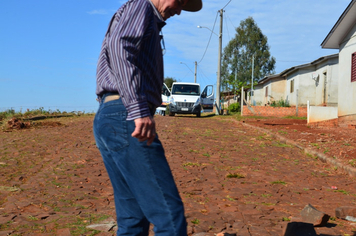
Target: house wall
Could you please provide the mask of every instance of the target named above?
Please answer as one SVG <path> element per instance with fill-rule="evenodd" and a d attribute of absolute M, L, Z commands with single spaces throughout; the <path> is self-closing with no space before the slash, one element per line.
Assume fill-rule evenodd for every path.
<path fill-rule="evenodd" d="M 333 106 L 337 106 L 338 100 L 338 58 L 332 58 L 316 66 L 315 74 L 318 75 L 318 80 L 315 84 L 315 88 L 316 92 L 315 95 L 315 106 L 322 105 Z"/>
<path fill-rule="evenodd" d="M 351 57 L 352 53 L 356 52 L 356 24 L 349 33 L 344 39 L 344 43 L 340 45 L 339 62 L 339 75 L 338 98 L 338 116 L 340 117 L 345 116 L 356 115 L 356 82 L 351 82 Z"/>
<path fill-rule="evenodd" d="M 306 106 L 307 104 L 308 99 L 311 105 L 315 105 L 315 81 L 311 79 L 311 73 L 315 71 L 312 65 L 311 67 L 300 69 L 293 73 L 287 76 L 286 91 L 286 98 L 291 106 L 296 106 L 297 104 L 297 96 L 298 98 L 298 106 Z M 294 89 L 291 93 L 291 81 L 294 80 Z M 298 97 L 297 95 L 298 92 Z"/>
<path fill-rule="evenodd" d="M 298 100 L 298 106 L 306 106 L 308 101 L 310 102 L 310 105 L 315 106 L 325 105 L 332 106 L 337 106 L 338 100 L 338 58 L 332 58 L 321 63 L 317 64 L 304 68 L 298 70 L 291 74 L 287 76 L 286 87 L 286 98 L 292 106 L 297 106 L 297 98 Z M 291 81 L 294 80 L 294 89 L 291 93 Z"/>
<path fill-rule="evenodd" d="M 254 100 L 256 104 L 257 105 L 261 105 L 263 100 L 264 93 L 263 89 L 263 85 L 255 85 L 254 88 Z"/>
<path fill-rule="evenodd" d="M 273 83 L 271 87 L 272 87 L 271 92 L 271 98 L 275 101 L 277 101 L 285 98 L 286 91 L 285 90 L 286 84 L 286 80 L 283 78 L 279 78 L 279 79 L 274 82 L 276 83 Z"/>
<path fill-rule="evenodd" d="M 277 101 L 281 99 L 285 99 L 285 86 L 286 82 L 284 78 L 280 77 L 281 78 L 274 78 L 270 80 L 263 84 L 256 85 L 254 90 L 255 96 L 256 105 L 264 105 L 262 106 L 269 104 L 273 101 Z M 266 96 L 266 88 L 268 88 L 268 96 Z"/>

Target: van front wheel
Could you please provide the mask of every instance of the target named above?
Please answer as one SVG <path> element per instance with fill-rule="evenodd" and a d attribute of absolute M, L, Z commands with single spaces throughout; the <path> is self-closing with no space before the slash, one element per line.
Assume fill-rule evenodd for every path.
<path fill-rule="evenodd" d="M 171 112 L 169 112 L 169 116 L 175 116 L 175 113 Z"/>
<path fill-rule="evenodd" d="M 196 116 L 197 117 L 201 117 L 201 113 L 197 113 Z"/>

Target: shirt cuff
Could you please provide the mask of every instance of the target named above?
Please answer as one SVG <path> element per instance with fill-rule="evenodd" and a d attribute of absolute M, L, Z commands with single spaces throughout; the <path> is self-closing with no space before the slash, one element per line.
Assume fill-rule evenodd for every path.
<path fill-rule="evenodd" d="M 131 104 L 126 107 L 128 113 L 127 120 L 133 120 L 144 117 L 151 116 L 150 110 L 148 106 L 147 102 L 138 102 L 140 103 Z"/>

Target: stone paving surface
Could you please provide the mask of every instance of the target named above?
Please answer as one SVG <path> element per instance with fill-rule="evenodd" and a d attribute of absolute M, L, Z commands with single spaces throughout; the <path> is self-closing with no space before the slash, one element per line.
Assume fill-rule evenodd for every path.
<path fill-rule="evenodd" d="M 313 227 L 317 235 L 356 235 L 356 223 L 335 217 L 335 210 L 341 206 L 355 207 L 356 193 L 355 178 L 332 165 L 321 161 L 314 155 L 306 154 L 303 149 L 284 142 L 268 132 L 245 125 L 240 121 L 233 120 L 229 117 L 213 117 L 205 116 L 198 118 L 191 116 L 162 117 L 157 115 L 156 119 L 158 134 L 166 150 L 166 154 L 185 206 L 189 235 L 212 235 L 222 232 L 239 235 L 283 235 L 288 225 L 295 219 L 300 219 L 302 210 L 309 204 L 331 217 L 324 227 Z M 106 231 L 93 231 L 86 226 L 115 221 L 114 203 L 111 185 L 93 138 L 91 128 L 93 117 L 59 118 L 60 125 L 52 126 L 42 126 L 0 134 L 0 235 L 91 235 L 96 232 L 100 235 L 115 235 L 112 225 Z"/>

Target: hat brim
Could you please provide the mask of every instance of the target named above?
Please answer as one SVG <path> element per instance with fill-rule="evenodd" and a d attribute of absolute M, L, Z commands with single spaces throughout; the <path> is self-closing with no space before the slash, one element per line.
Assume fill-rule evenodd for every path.
<path fill-rule="evenodd" d="M 187 4 L 183 7 L 184 12 L 185 11 L 196 12 L 202 9 L 202 0 L 188 0 Z"/>

